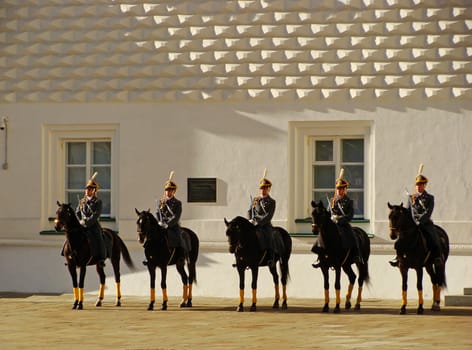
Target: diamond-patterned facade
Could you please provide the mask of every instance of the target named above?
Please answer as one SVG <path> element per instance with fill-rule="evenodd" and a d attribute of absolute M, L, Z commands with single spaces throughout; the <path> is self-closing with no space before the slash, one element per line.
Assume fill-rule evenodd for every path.
<path fill-rule="evenodd" d="M 46 0 L 40 2 L 5 0 L 0 3 L 0 42 L 2 49 L 0 56 L 0 101 L 6 103 L 31 102 L 125 102 L 251 100 L 287 100 L 329 98 L 361 99 L 367 96 L 407 98 L 470 98 L 472 67 L 472 2 L 468 0 L 453 0 L 446 2 L 431 0 L 396 0 L 382 1 L 360 0 L 333 1 L 283 0 L 270 1 L 258 0 L 201 0 L 168 2 L 124 1 Z"/>

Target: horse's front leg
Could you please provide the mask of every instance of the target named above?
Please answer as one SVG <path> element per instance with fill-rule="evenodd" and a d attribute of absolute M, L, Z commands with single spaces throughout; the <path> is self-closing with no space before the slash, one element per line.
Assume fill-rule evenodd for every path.
<path fill-rule="evenodd" d="M 73 288 L 74 302 L 72 308 L 72 309 L 76 309 L 78 308 L 79 300 L 79 293 L 77 277 L 77 267 L 70 260 L 67 264 L 70 275 L 72 280 Z"/>
<path fill-rule="evenodd" d="M 167 269 L 167 265 L 164 265 L 160 267 L 161 271 L 161 283 L 162 299 L 162 303 L 161 310 L 167 310 L 168 305 L 167 287 L 166 283 Z"/>
<path fill-rule="evenodd" d="M 341 299 L 340 297 L 341 285 L 340 281 L 341 277 L 341 267 L 339 266 L 338 265 L 335 269 L 335 285 L 336 303 L 334 313 L 339 313 L 340 311 L 340 305 Z"/>
<path fill-rule="evenodd" d="M 324 299 L 325 303 L 323 307 L 322 312 L 328 312 L 329 310 L 329 300 L 330 302 L 329 295 L 329 273 L 328 266 L 324 266 L 324 264 L 321 268 L 323 276 L 324 284 Z"/>
<path fill-rule="evenodd" d="M 275 309 L 279 308 L 279 301 L 280 297 L 279 286 L 279 278 L 276 267 L 276 264 L 272 264 L 269 268 L 271 274 L 273 278 L 275 298 L 273 305 L 274 310 Z"/>
<path fill-rule="evenodd" d="M 147 265 L 150 277 L 150 302 L 148 306 L 147 310 L 151 311 L 154 309 L 155 297 L 155 288 L 156 270 L 156 266 L 150 260 Z"/>
<path fill-rule="evenodd" d="M 243 307 L 244 302 L 244 298 L 245 280 L 245 266 L 241 266 L 237 265 L 239 280 L 239 304 L 236 310 L 236 311 L 241 312 L 245 311 L 244 310 L 244 305 Z"/>
<path fill-rule="evenodd" d="M 99 288 L 99 294 L 97 300 L 95 304 L 96 307 L 100 307 L 102 306 L 102 302 L 104 298 L 105 286 L 106 277 L 104 272 L 104 268 L 98 264 L 97 263 L 96 268 L 97 274 L 99 275 L 99 279 L 100 283 Z"/>
<path fill-rule="evenodd" d="M 252 277 L 252 281 L 251 285 L 252 291 L 252 304 L 250 310 L 251 311 L 253 312 L 256 311 L 257 295 L 257 284 L 259 267 L 257 265 L 251 267 Z"/>
<path fill-rule="evenodd" d="M 86 273 L 87 266 L 85 264 L 84 266 L 80 266 L 79 271 L 79 279 L 78 298 L 79 302 L 76 308 L 77 310 L 81 310 L 83 309 L 84 295 L 84 285 Z"/>
<path fill-rule="evenodd" d="M 182 300 L 180 304 L 180 307 L 187 307 L 187 304 L 189 292 L 189 281 L 188 276 L 185 270 L 185 261 L 182 257 L 182 259 L 178 259 L 176 266 L 177 270 L 181 277 L 182 285 L 183 285 Z"/>
<path fill-rule="evenodd" d="M 408 279 L 408 268 L 404 267 L 400 263 L 400 269 L 402 280 L 402 302 L 401 307 L 400 314 L 406 314 L 407 299 Z"/>
<path fill-rule="evenodd" d="M 424 305 L 423 294 L 423 287 L 422 283 L 423 279 L 423 267 L 418 267 L 420 268 L 416 268 L 417 280 L 418 303 L 417 314 L 423 314 L 424 312 L 423 303 Z"/>

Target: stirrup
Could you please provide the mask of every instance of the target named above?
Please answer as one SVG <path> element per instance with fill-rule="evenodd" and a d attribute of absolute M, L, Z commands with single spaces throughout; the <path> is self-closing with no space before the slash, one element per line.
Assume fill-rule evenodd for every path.
<path fill-rule="evenodd" d="M 399 263 L 398 258 L 394 258 L 393 260 L 389 261 L 390 265 L 394 267 L 398 267 L 399 265 Z"/>

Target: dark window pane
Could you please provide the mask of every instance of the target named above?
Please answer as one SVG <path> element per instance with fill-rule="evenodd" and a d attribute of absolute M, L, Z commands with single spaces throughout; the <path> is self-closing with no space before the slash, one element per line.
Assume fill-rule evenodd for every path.
<path fill-rule="evenodd" d="M 109 142 L 94 142 L 92 145 L 93 149 L 92 154 L 93 155 L 92 162 L 94 164 L 111 164 L 111 143 Z"/>
<path fill-rule="evenodd" d="M 328 198 L 332 198 L 334 193 L 334 191 L 315 191 L 313 195 L 313 200 L 318 203 L 321 199 L 321 201 L 326 208 L 328 205 Z"/>
<path fill-rule="evenodd" d="M 335 165 L 315 165 L 313 168 L 314 180 L 313 187 L 316 189 L 329 188 L 333 188 L 334 184 L 335 174 Z"/>
<path fill-rule="evenodd" d="M 73 208 L 75 209 L 78 205 L 80 200 L 84 195 L 84 191 L 70 191 L 66 193 L 67 203 L 70 203 Z"/>
<path fill-rule="evenodd" d="M 315 144 L 315 161 L 332 161 L 333 159 L 333 141 L 316 141 Z"/>
<path fill-rule="evenodd" d="M 364 162 L 364 139 L 342 139 L 342 162 Z"/>
<path fill-rule="evenodd" d="M 350 188 L 363 189 L 364 187 L 364 169 L 363 165 L 347 165 L 343 167 L 345 171 L 345 175 L 344 176 L 346 180 L 350 183 Z"/>
<path fill-rule="evenodd" d="M 96 180 L 98 183 L 101 189 L 110 189 L 111 187 L 111 168 L 108 166 L 98 167 L 100 166 L 95 166 L 93 169 L 92 173 L 97 172 L 98 174 L 96 178 Z"/>
<path fill-rule="evenodd" d="M 364 193 L 362 192 L 349 192 L 348 190 L 348 196 L 353 200 L 354 204 L 354 216 L 357 217 L 363 217 L 364 209 Z"/>
<path fill-rule="evenodd" d="M 68 167 L 67 170 L 67 185 L 66 185 L 68 189 L 82 189 L 86 185 L 85 174 L 85 167 Z"/>
<path fill-rule="evenodd" d="M 106 216 L 109 217 L 110 215 L 111 210 L 110 207 L 110 192 L 101 192 L 99 191 L 98 195 L 100 199 L 101 198 L 103 206 L 102 207 L 102 216 Z"/>
<path fill-rule="evenodd" d="M 86 163 L 86 144 L 83 142 L 68 142 L 67 145 L 67 164 L 77 164 L 81 165 Z"/>

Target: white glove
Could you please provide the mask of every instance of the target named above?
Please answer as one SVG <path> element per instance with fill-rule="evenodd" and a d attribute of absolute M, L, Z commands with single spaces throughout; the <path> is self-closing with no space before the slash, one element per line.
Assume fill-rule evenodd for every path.
<path fill-rule="evenodd" d="M 331 220 L 335 223 L 337 223 L 339 218 L 339 217 L 338 215 L 334 215 L 334 213 L 331 217 Z"/>
<path fill-rule="evenodd" d="M 86 227 L 85 221 L 86 220 L 82 219 L 80 220 L 79 221 L 80 225 L 84 227 Z"/>
<path fill-rule="evenodd" d="M 160 226 L 165 229 L 169 228 L 168 227 L 168 224 L 164 222 L 160 221 L 158 222 L 159 226 Z"/>

